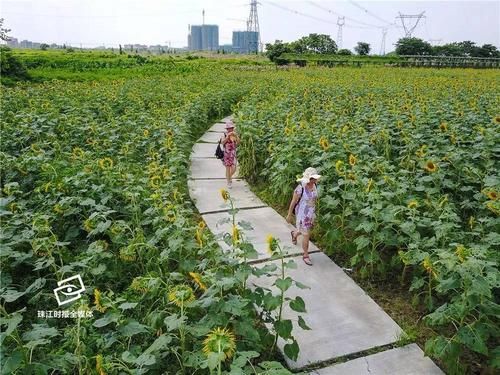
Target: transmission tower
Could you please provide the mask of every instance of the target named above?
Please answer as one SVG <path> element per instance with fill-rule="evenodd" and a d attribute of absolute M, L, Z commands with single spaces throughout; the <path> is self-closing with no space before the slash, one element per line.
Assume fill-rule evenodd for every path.
<path fill-rule="evenodd" d="M 343 15 L 342 17 L 338 17 L 337 22 L 338 28 L 337 41 L 338 49 L 340 49 L 342 48 L 343 40 L 342 32 L 342 28 L 345 24 L 345 18 Z"/>
<path fill-rule="evenodd" d="M 404 15 L 399 12 L 399 16 L 395 18 L 400 18 L 401 20 L 402 25 L 405 31 L 405 35 L 407 38 L 411 38 L 413 32 L 421 19 L 425 18 L 424 14 L 425 12 L 425 11 L 421 13 L 416 15 Z M 405 24 L 405 19 L 416 19 L 416 23 L 412 26 L 410 24 L 408 25 Z"/>
<path fill-rule="evenodd" d="M 256 32 L 256 39 L 254 40 L 249 38 L 249 51 L 256 52 L 261 51 L 261 45 L 260 30 L 257 9 L 257 4 L 261 4 L 255 0 L 251 0 L 251 6 L 250 13 L 249 17 L 247 21 L 247 32 Z"/>
<path fill-rule="evenodd" d="M 385 47 L 386 37 L 388 30 L 387 28 L 383 28 L 382 31 L 382 39 L 380 51 L 380 55 L 385 55 Z"/>

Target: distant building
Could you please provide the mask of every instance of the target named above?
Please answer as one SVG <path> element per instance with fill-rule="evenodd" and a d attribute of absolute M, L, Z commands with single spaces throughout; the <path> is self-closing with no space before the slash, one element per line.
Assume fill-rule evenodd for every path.
<path fill-rule="evenodd" d="M 249 31 L 233 31 L 233 35 L 232 40 L 233 51 L 237 53 L 257 53 L 259 46 L 259 36 L 257 32 Z"/>
<path fill-rule="evenodd" d="M 33 42 L 28 40 L 22 40 L 19 44 L 20 47 L 23 48 L 33 48 Z"/>
<path fill-rule="evenodd" d="M 218 25 L 191 25 L 190 28 L 190 32 L 188 36 L 188 49 L 193 51 L 198 50 L 207 50 L 214 51 L 219 49 L 219 34 Z"/>
<path fill-rule="evenodd" d="M 7 45 L 14 48 L 19 46 L 19 44 L 18 39 L 13 37 L 9 37 L 9 40 L 7 41 Z"/>

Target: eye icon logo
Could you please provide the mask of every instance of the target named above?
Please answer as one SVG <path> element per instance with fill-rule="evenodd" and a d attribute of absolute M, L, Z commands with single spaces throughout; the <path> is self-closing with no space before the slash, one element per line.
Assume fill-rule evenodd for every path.
<path fill-rule="evenodd" d="M 54 289 L 54 293 L 59 306 L 72 302 L 80 298 L 82 293 L 86 290 L 82 280 L 80 274 L 70 277 L 61 281 L 57 282 L 58 288 Z"/>

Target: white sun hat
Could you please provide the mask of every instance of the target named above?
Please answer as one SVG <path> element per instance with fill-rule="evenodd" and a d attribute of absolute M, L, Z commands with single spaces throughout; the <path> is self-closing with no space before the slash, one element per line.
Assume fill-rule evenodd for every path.
<path fill-rule="evenodd" d="M 303 176 L 296 181 L 301 181 L 302 182 L 307 183 L 309 182 L 311 178 L 318 180 L 322 177 L 321 176 L 315 168 L 311 167 L 309 167 L 303 172 Z"/>

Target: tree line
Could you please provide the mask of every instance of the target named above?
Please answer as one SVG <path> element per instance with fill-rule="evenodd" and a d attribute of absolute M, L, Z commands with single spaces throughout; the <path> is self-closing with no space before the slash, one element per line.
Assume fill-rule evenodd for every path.
<path fill-rule="evenodd" d="M 406 38 L 399 39 L 395 45 L 395 51 L 387 55 L 418 55 L 441 56 L 470 57 L 481 57 L 500 58 L 500 52 L 493 44 L 486 44 L 479 46 L 474 42 L 470 41 L 456 42 L 450 43 L 440 46 L 433 46 L 429 43 L 419 38 Z M 278 57 L 284 53 L 303 54 L 346 55 L 353 55 L 353 52 L 348 49 L 338 49 L 337 43 L 328 35 L 324 34 L 317 34 L 313 33 L 291 42 L 285 42 L 278 40 L 273 43 L 266 43 L 266 54 L 271 61 L 275 62 Z M 365 42 L 358 42 L 354 49 L 355 53 L 360 56 L 365 56 L 369 54 L 371 49 L 370 44 Z"/>

